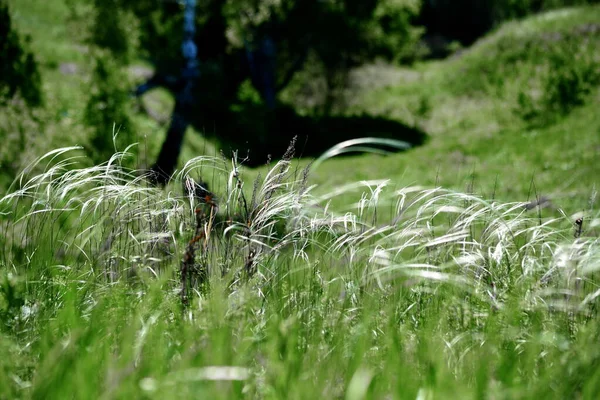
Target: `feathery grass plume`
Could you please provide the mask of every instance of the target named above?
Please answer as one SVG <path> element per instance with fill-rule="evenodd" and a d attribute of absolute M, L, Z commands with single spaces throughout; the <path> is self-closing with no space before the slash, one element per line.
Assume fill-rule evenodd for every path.
<path fill-rule="evenodd" d="M 5 196 L 0 202 L 11 209 L 8 215 L 7 224 L 11 223 L 13 232 L 20 232 L 20 237 L 9 237 L 5 249 L 9 259 L 14 250 L 32 255 L 43 252 L 40 261 L 48 254 L 53 254 L 56 261 L 66 265 L 71 264 L 90 269 L 96 274 L 103 274 L 112 282 L 124 272 L 134 274 L 144 269 L 154 274 L 164 252 L 170 252 L 174 224 L 183 218 L 183 208 L 179 200 L 163 196 L 160 192 L 146 186 L 142 177 L 137 176 L 135 172 L 122 168 L 120 164 L 126 153 L 117 153 L 107 162 L 94 167 L 76 168 L 76 160 L 68 157 L 52 166 L 52 159 L 76 149 L 70 148 L 48 154 L 40 160 L 51 159 L 44 173 L 28 178 L 26 172 L 19 177 L 18 190 Z M 28 267 L 45 268 L 28 258 Z"/>
<path fill-rule="evenodd" d="M 306 185 L 306 173 L 299 179 L 294 179 L 290 166 L 293 153 L 293 142 L 282 160 L 275 164 L 263 179 L 259 177 L 254 183 L 251 200 L 248 201 L 242 177 L 242 164 L 234 153 L 230 170 L 220 166 L 218 172 L 227 177 L 226 182 L 221 182 L 225 187 L 225 193 L 217 194 L 221 200 L 218 205 L 220 213 L 211 225 L 214 231 L 210 239 L 215 245 L 208 250 L 210 259 L 209 264 L 214 266 L 221 276 L 233 272 L 233 282 L 239 282 L 242 274 L 250 279 L 258 270 L 257 266 L 266 259 L 273 261 L 284 247 L 295 243 L 293 238 L 298 231 L 291 230 L 286 227 L 294 224 L 295 217 L 309 191 L 299 189 L 302 185 Z M 188 162 L 176 179 L 195 174 L 203 167 L 206 175 L 206 165 L 202 164 L 203 158 Z"/>
<path fill-rule="evenodd" d="M 524 307 L 540 306 L 543 298 L 565 286 L 551 280 L 559 278 L 557 267 L 553 266 L 558 250 L 571 240 L 570 229 L 559 228 L 561 220 L 549 220 L 539 224 L 538 219 L 529 217 L 523 208 L 523 203 L 488 202 L 476 196 L 439 189 L 405 188 L 390 194 L 385 192 L 388 181 L 362 182 L 367 189 L 355 206 L 355 211 L 328 217 L 328 222 L 313 217 L 312 224 L 321 226 L 328 223 L 329 242 L 324 247 L 328 253 L 336 255 L 342 265 L 365 285 L 375 282 L 382 289 L 394 287 L 398 281 L 411 284 L 418 282 L 438 282 L 456 285 L 494 307 L 500 307 L 510 292 L 518 288 L 528 294 L 523 303 Z M 390 201 L 395 201 L 397 205 L 389 223 L 378 224 L 376 209 L 387 209 Z M 356 184 L 334 191 L 324 198 L 338 196 L 356 189 Z M 592 254 L 597 254 L 591 244 L 585 247 Z M 577 259 L 574 253 L 566 256 L 569 261 Z M 594 259 L 590 254 L 585 260 Z"/>
<path fill-rule="evenodd" d="M 405 150 L 413 147 L 410 143 L 394 139 L 379 138 L 371 137 L 365 137 L 367 138 L 350 139 L 337 144 L 325 152 L 314 161 L 314 168 L 318 167 L 323 162 L 326 160 L 336 156 L 353 152 L 365 152 L 386 155 L 391 153 L 376 146 L 383 146 L 398 150 Z"/>
<path fill-rule="evenodd" d="M 76 149 L 70 148 L 49 153 L 37 162 L 50 161 L 44 173 L 29 178 L 25 172 L 14 186 L 18 189 L 1 199 L 3 218 L 3 264 L 38 275 L 50 267 L 47 255 L 52 254 L 52 264 L 60 264 L 115 283 L 123 277 L 141 279 L 180 272 L 182 297 L 188 301 L 191 292 L 213 279 L 225 277 L 240 285 L 242 275 L 251 278 L 256 272 L 262 285 L 268 285 L 289 273 L 288 266 L 310 265 L 317 260 L 326 261 L 329 272 L 352 280 L 365 290 L 374 284 L 385 291 L 400 285 L 427 285 L 450 284 L 498 309 L 515 287 L 527 294 L 523 301 L 523 307 L 540 306 L 542 299 L 556 300 L 556 294 L 568 290 L 575 294 L 564 297 L 574 309 L 595 299 L 593 288 L 598 255 L 593 241 L 585 238 L 572 239 L 572 231 L 557 228 L 561 220 L 538 221 L 529 217 L 522 203 L 488 202 L 476 196 L 447 190 L 412 187 L 394 190 L 388 180 L 365 181 L 339 188 L 325 195 L 315 196 L 307 184 L 309 169 L 299 175 L 292 167 L 291 154 L 274 165 L 264 178 L 254 183 L 251 202 L 247 200 L 240 162 L 234 158 L 230 169 L 217 158 L 199 157 L 188 162 L 175 177 L 190 186 L 183 197 L 149 187 L 144 179 L 120 164 L 126 153 L 117 153 L 107 162 L 91 168 L 76 168 L 76 160 L 65 155 Z M 333 210 L 329 203 L 330 198 L 343 196 L 352 199 L 357 189 L 363 192 L 349 210 Z M 225 187 L 225 193 L 216 194 L 189 178 L 200 173 L 213 176 L 213 187 Z M 52 163 L 60 155 L 62 161 Z"/>
<path fill-rule="evenodd" d="M 367 390 L 378 398 L 397 390 L 414 394 L 446 393 L 437 381 L 470 389 L 474 381 L 497 394 L 513 393 L 516 376 L 543 391 L 551 379 L 564 394 L 579 385 L 579 371 L 592 367 L 600 355 L 596 350 L 600 257 L 597 232 L 600 216 L 593 213 L 545 220 L 530 216 L 523 203 L 503 203 L 441 188 L 398 187 L 386 179 L 359 182 L 318 194 L 310 184 L 309 169 L 296 171 L 290 158 L 281 160 L 250 187 L 245 186 L 243 162 L 202 157 L 189 161 L 175 178 L 185 189 L 170 185 L 159 190 L 122 165 L 123 152 L 97 167 L 81 168 L 77 163 L 78 148 L 50 152 L 30 168 L 0 201 L 0 309 L 1 329 L 16 345 L 7 345 L 2 334 L 0 345 L 31 374 L 14 371 L 19 380 L 0 375 L 0 394 L 72 392 L 98 395 L 107 393 L 167 395 L 175 382 L 183 393 L 222 393 L 202 385 L 217 381 L 254 397 L 282 396 L 310 385 L 332 398 Z M 587 222 L 578 239 L 573 236 L 573 222 L 582 216 Z M 101 378 L 89 381 L 92 370 Z M 332 200 L 343 198 L 346 208 Z M 577 356 L 585 349 L 590 358 Z M 181 314 L 181 298 L 187 306 Z"/>

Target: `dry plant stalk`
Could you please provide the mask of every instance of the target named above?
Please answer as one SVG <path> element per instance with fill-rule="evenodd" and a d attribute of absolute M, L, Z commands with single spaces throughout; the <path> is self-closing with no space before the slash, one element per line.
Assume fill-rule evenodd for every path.
<path fill-rule="evenodd" d="M 197 202 L 194 212 L 196 221 L 194 235 L 187 245 L 181 265 L 181 299 L 184 306 L 189 305 L 189 292 L 194 280 L 201 289 L 208 283 L 208 267 L 206 263 L 202 263 L 197 271 L 195 271 L 197 246 L 201 243 L 203 255 L 207 252 L 214 221 L 218 211 L 218 206 L 214 195 L 203 186 L 194 182 L 191 178 L 186 178 L 185 182 L 184 191 L 192 194 Z"/>

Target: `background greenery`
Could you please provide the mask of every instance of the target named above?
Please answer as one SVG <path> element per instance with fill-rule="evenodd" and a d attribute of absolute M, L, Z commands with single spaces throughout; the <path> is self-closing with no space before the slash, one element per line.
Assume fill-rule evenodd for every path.
<path fill-rule="evenodd" d="M 172 398 L 312 398 L 594 398 L 600 389 L 597 309 L 599 264 L 597 190 L 600 167 L 599 71 L 600 13 L 599 6 L 541 2 L 489 2 L 488 9 L 454 5 L 455 15 L 494 11 L 482 31 L 466 38 L 443 29 L 423 10 L 411 22 L 423 36 L 412 45 L 413 64 L 403 66 L 374 59 L 348 69 L 329 112 L 338 119 L 364 115 L 388 118 L 428 135 L 425 143 L 408 151 L 389 155 L 366 154 L 318 160 L 284 158 L 283 162 L 250 169 L 219 155 L 220 145 L 193 130 L 186 139 L 178 177 L 165 190 L 148 187 L 139 172 L 155 159 L 173 102 L 172 95 L 159 89 L 137 102 L 128 96 L 132 87 L 159 65 L 143 52 L 144 30 L 132 9 L 100 15 L 92 2 L 18 0 L 8 2 L 14 32 L 5 43 L 20 49 L 16 64 L 1 64 L 17 78 L 2 83 L 0 240 L 0 398 Z M 300 115 L 319 115 L 327 95 L 322 70 L 311 71 L 309 63 L 278 96 Z M 217 218 L 197 221 L 196 206 L 209 211 L 206 201 L 185 194 L 181 186 L 186 177 L 205 181 L 219 203 Z M 206 231 L 196 243 L 189 306 L 182 307 L 180 270 L 193 236 Z M 175 2 L 154 7 L 156 26 L 180 30 L 177 18 L 161 20 L 162 7 L 182 11 Z M 262 101 L 247 80 L 236 92 L 236 105 Z M 102 48 L 93 35 L 121 36 L 128 43 L 119 50 Z M 435 56 L 431 36 L 443 33 L 447 59 L 419 58 Z M 9 89 L 12 82 L 39 88 L 39 101 L 29 102 L 27 92 Z M 93 19 L 111 21 L 114 31 L 94 31 Z M 516 20 L 509 19 L 550 8 L 554 10 Z M 34 57 L 39 75 L 25 69 Z M 138 141 L 126 154 L 113 154 Z M 301 156 L 304 143 L 297 143 L 296 154 Z M 450 3 L 436 2 L 441 11 Z M 261 121 L 248 117 L 247 126 Z"/>

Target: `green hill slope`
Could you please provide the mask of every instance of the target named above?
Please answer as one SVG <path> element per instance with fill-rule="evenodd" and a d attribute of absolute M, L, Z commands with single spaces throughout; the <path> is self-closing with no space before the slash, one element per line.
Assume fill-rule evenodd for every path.
<path fill-rule="evenodd" d="M 402 184 L 439 185 L 515 201 L 531 200 L 536 195 L 549 197 L 555 207 L 563 207 L 572 212 L 586 209 L 600 182 L 600 116 L 597 111 L 600 101 L 600 56 L 596 49 L 600 47 L 600 6 L 556 11 L 503 25 L 499 29 L 448 60 L 423 64 L 396 76 L 393 82 L 361 95 L 354 105 L 354 111 L 394 117 L 421 127 L 431 136 L 428 143 L 409 152 L 386 157 L 367 156 L 337 160 L 322 166 L 317 173 L 320 182 L 339 183 L 344 179 L 389 178 Z M 526 119 L 524 115 L 527 106 L 538 114 Z M 342 176 L 335 174 L 336 170 L 346 172 Z M 556 95 L 563 85 L 565 93 Z M 546 105 L 544 96 L 551 98 Z M 380 67 L 384 76 L 387 69 Z"/>

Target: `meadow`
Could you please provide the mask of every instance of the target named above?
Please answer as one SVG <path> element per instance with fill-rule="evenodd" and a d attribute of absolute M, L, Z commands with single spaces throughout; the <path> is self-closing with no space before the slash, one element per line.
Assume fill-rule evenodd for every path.
<path fill-rule="evenodd" d="M 422 62 L 408 69 L 376 64 L 355 71 L 348 95 L 350 112 L 390 116 L 428 132 L 428 142 L 402 153 L 330 156 L 352 148 L 343 144 L 316 161 L 295 158 L 291 153 L 261 168 L 247 169 L 240 158 L 221 157 L 199 134 L 188 134 L 178 173 L 166 189 L 149 186 L 140 170 L 157 150 L 163 128 L 153 119 L 137 115 L 139 144 L 118 150 L 109 161 L 93 165 L 82 146 L 88 134 L 78 121 L 89 75 L 84 52 L 69 42 L 66 27 L 45 25 L 65 9 L 30 1 L 14 2 L 15 24 L 32 34 L 32 45 L 41 56 L 50 107 L 39 113 L 53 116 L 41 138 L 33 136 L 12 171 L 3 170 L 4 193 L 0 199 L 0 398 L 248 398 L 443 399 L 596 398 L 600 390 L 598 301 L 600 258 L 597 194 L 600 172 L 599 62 L 595 50 L 600 43 L 600 7 L 564 9 L 508 23 L 446 60 Z M 173 100 L 160 91 L 147 100 L 165 111 Z M 67 80 L 58 66 L 68 60 L 83 72 Z M 22 122 L 22 130 L 36 129 L 34 120 Z M 374 147 L 377 143 L 366 141 L 358 146 Z"/>

